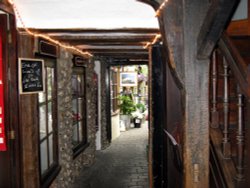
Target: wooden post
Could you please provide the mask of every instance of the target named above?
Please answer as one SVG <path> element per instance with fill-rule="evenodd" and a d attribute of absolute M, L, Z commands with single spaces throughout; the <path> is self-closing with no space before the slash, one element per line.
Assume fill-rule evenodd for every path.
<path fill-rule="evenodd" d="M 222 152 L 225 158 L 230 158 L 231 156 L 231 146 L 229 138 L 229 107 L 228 90 L 228 65 L 224 57 L 223 59 L 224 75 L 224 97 L 223 101 L 224 111 L 224 128 L 223 133 L 222 148 Z"/>
<path fill-rule="evenodd" d="M 161 29 L 164 33 L 163 38 L 167 53 L 170 60 L 170 67 L 174 76 L 182 89 L 183 110 L 184 114 L 180 114 L 184 120 L 183 123 L 183 151 L 183 188 L 197 188 L 201 187 L 205 188 L 209 188 L 209 105 L 208 89 L 209 77 L 209 58 L 201 60 L 197 59 L 197 45 L 195 45 L 201 28 L 202 23 L 209 6 L 208 2 L 205 0 L 170 0 L 167 4 L 160 18 Z"/>
<path fill-rule="evenodd" d="M 153 120 L 152 103 L 152 62 L 152 46 L 150 46 L 149 51 L 148 50 L 149 54 L 148 73 L 148 80 L 149 86 L 148 91 L 149 91 L 148 95 L 149 105 L 149 132 L 148 149 L 148 165 L 149 171 L 148 169 L 149 181 L 149 187 L 152 188 L 154 187 L 153 176 L 153 133 L 154 129 Z"/>
<path fill-rule="evenodd" d="M 180 88 L 184 88 L 182 91 L 183 110 L 185 113 L 179 115 L 183 117 L 183 143 L 182 147 L 183 155 L 183 183 L 185 188 L 197 188 L 201 187 L 205 188 L 209 188 L 209 105 L 208 87 L 209 79 L 209 60 L 212 50 L 221 34 L 227 21 L 231 14 L 233 1 L 215 1 L 210 3 L 206 0 L 169 0 L 160 12 L 159 21 L 162 35 L 167 55 L 170 60 L 170 67 L 175 78 L 179 84 Z"/>
<path fill-rule="evenodd" d="M 31 186 L 35 187 L 39 187 L 40 183 L 39 168 L 39 153 L 39 148 L 38 141 L 39 135 L 38 118 L 38 112 L 37 107 L 38 97 L 36 93 L 31 95 L 20 95 L 20 103 L 19 107 L 20 117 L 19 121 L 20 123 L 20 132 L 22 142 L 21 143 L 23 152 L 22 153 L 22 165 L 23 163 L 22 172 L 22 187 L 26 188 L 30 188 Z M 34 39 L 27 35 L 19 35 L 19 57 L 28 57 L 33 58 L 34 56 L 33 51 Z"/>
<path fill-rule="evenodd" d="M 217 67 L 216 62 L 217 64 L 216 57 L 217 54 L 216 49 L 213 53 L 212 60 L 212 102 L 211 119 L 211 127 L 214 128 L 218 128 L 219 126 L 219 114 L 217 110 Z"/>

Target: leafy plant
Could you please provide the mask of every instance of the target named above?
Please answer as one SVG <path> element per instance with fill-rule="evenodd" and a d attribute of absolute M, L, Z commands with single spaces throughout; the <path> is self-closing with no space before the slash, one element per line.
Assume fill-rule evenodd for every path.
<path fill-rule="evenodd" d="M 146 108 L 144 104 L 140 103 L 138 103 L 137 105 L 136 103 L 136 107 L 142 114 L 146 109 Z"/>
<path fill-rule="evenodd" d="M 120 104 L 118 105 L 120 109 L 121 114 L 126 115 L 131 115 L 132 112 L 136 110 L 136 107 L 133 101 L 130 97 L 125 95 L 122 95 L 118 97 L 118 100 L 120 100 Z"/>

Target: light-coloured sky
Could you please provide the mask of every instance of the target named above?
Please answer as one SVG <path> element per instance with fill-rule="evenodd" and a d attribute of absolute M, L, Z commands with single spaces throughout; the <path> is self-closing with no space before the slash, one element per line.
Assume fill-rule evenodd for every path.
<path fill-rule="evenodd" d="M 94 28 L 103 29 L 126 28 L 158 28 L 158 22 L 155 16 L 155 12 L 152 7 L 146 4 L 139 2 L 135 0 L 15 0 L 16 5 L 22 17 L 26 27 L 39 28 Z M 17 26 L 21 26 L 19 22 Z"/>

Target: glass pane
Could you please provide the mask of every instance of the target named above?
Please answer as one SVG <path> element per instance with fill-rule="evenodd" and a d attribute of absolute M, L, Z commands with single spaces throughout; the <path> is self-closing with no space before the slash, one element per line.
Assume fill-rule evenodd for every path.
<path fill-rule="evenodd" d="M 77 94 L 77 90 L 78 88 L 77 89 L 78 84 L 76 83 L 78 83 L 77 79 L 77 75 L 72 75 L 72 90 L 73 94 Z"/>
<path fill-rule="evenodd" d="M 52 102 L 49 102 L 48 105 L 48 132 L 49 134 L 52 130 L 53 132 L 53 120 L 52 111 L 53 113 L 52 108 Z"/>
<path fill-rule="evenodd" d="M 47 154 L 48 156 L 47 149 L 47 140 L 43 141 L 40 145 L 40 157 L 41 169 L 41 173 L 44 173 L 48 168 L 48 161 Z"/>
<path fill-rule="evenodd" d="M 82 98 L 78 98 L 78 120 L 81 120 L 82 119 L 83 109 L 83 102 Z"/>
<path fill-rule="evenodd" d="M 48 100 L 51 100 L 52 96 L 52 90 L 53 86 L 52 83 L 52 79 L 53 69 L 48 67 L 46 68 L 47 70 L 47 86 Z"/>
<path fill-rule="evenodd" d="M 78 119 L 78 114 L 77 103 L 77 99 L 73 99 L 72 102 L 72 113 L 73 123 L 75 123 Z"/>
<path fill-rule="evenodd" d="M 78 140 L 78 124 L 75 124 L 73 128 L 73 145 L 77 145 L 79 143 Z"/>
<path fill-rule="evenodd" d="M 53 134 L 49 136 L 49 163 L 50 167 L 54 162 L 54 159 L 53 146 Z"/>
<path fill-rule="evenodd" d="M 79 142 L 82 142 L 83 140 L 83 126 L 82 128 L 83 124 L 81 120 L 78 124 L 79 134 Z"/>
<path fill-rule="evenodd" d="M 47 106 L 43 105 L 39 107 L 39 117 L 40 133 L 40 140 L 46 136 L 46 107 Z"/>
<path fill-rule="evenodd" d="M 78 95 L 82 96 L 84 93 L 84 86 L 83 79 L 83 75 L 78 75 L 77 79 L 78 81 L 78 93 L 79 91 Z"/>

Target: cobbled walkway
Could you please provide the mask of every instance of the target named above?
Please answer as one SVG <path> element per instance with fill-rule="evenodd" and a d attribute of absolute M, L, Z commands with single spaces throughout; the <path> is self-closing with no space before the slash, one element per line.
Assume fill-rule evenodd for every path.
<path fill-rule="evenodd" d="M 147 124 L 143 124 L 141 128 L 133 128 L 125 132 L 122 132 L 121 136 L 112 142 L 111 146 L 105 150 L 97 152 L 96 161 L 90 168 L 82 170 L 80 177 L 76 181 L 74 188 L 149 188 L 148 175 L 148 165 L 147 156 L 148 132 Z"/>

